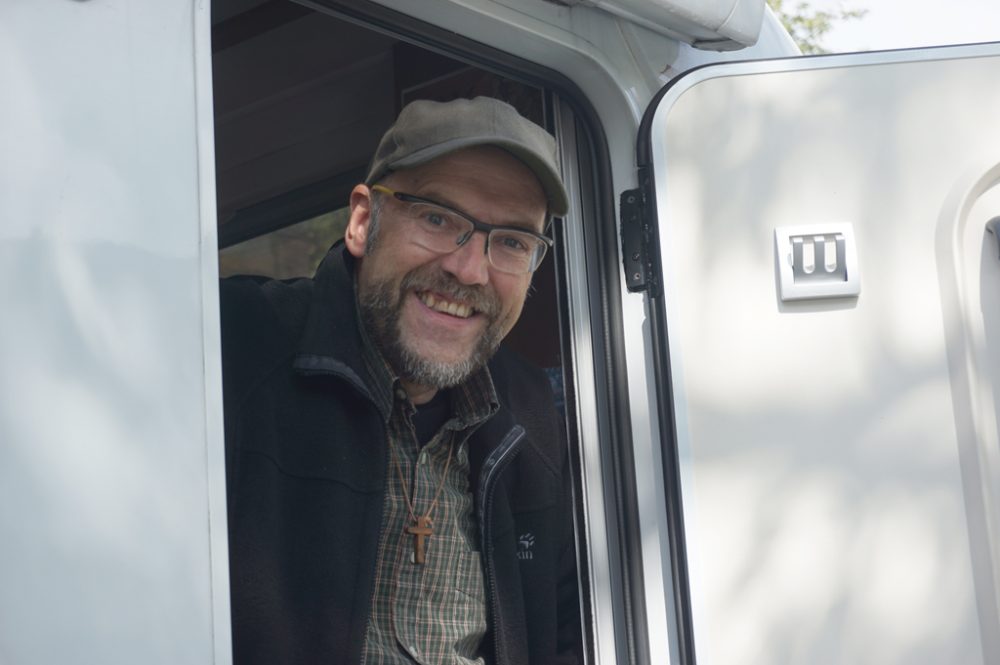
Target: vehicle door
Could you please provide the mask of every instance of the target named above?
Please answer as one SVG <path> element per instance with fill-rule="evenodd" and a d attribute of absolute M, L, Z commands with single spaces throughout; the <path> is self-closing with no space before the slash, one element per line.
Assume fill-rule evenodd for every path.
<path fill-rule="evenodd" d="M 997 435 L 1000 391 L 1000 251 L 996 229 L 1000 205 L 1000 46 L 994 44 L 713 65 L 691 71 L 661 91 L 645 115 L 638 145 L 640 188 L 622 195 L 623 254 L 629 288 L 647 293 L 671 530 L 676 646 L 680 662 L 723 664 L 1000 663 L 998 604 L 1000 476 Z"/>

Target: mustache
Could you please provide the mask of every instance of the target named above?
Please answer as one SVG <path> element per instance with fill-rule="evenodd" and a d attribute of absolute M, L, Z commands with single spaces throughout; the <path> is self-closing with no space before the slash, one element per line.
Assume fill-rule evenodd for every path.
<path fill-rule="evenodd" d="M 436 268 L 429 269 L 413 271 L 404 277 L 400 285 L 401 294 L 407 291 L 428 291 L 440 294 L 450 299 L 470 306 L 477 312 L 486 316 L 492 320 L 500 314 L 500 304 L 499 299 L 495 292 L 490 288 L 482 286 L 461 284 L 452 276 Z"/>

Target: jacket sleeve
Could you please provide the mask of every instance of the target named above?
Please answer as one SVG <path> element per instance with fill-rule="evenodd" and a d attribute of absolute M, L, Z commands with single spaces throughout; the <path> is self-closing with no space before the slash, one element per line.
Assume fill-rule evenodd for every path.
<path fill-rule="evenodd" d="M 241 411 L 246 396 L 272 368 L 290 362 L 289 350 L 298 334 L 297 330 L 289 330 L 287 320 L 298 320 L 290 312 L 292 308 L 303 309 L 308 298 L 308 280 L 296 280 L 294 284 L 257 276 L 237 276 L 220 280 L 220 310 L 224 421 L 226 448 L 227 496 L 231 498 L 239 478 L 238 457 L 235 452 L 239 446 Z"/>

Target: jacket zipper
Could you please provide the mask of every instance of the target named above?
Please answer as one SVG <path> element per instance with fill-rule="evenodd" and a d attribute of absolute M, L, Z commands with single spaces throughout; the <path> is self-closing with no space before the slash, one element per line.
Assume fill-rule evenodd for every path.
<path fill-rule="evenodd" d="M 496 590 L 496 575 L 494 567 L 491 536 L 492 526 L 490 518 L 496 478 L 513 457 L 517 444 L 526 436 L 523 426 L 515 425 L 507 434 L 498 446 L 490 454 L 484 462 L 482 473 L 482 480 L 479 490 L 479 520 L 485 565 L 487 592 L 491 603 L 493 619 L 493 630 L 496 665 L 502 665 L 500 630 L 500 615 Z"/>

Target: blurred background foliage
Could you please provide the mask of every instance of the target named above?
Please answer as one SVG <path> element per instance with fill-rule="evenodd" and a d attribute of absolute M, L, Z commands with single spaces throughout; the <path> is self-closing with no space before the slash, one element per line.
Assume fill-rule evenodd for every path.
<path fill-rule="evenodd" d="M 818 9 L 808 2 L 801 0 L 795 3 L 784 0 L 768 0 L 768 4 L 781 21 L 799 47 L 803 54 L 820 54 L 830 52 L 823 44 L 823 39 L 836 23 L 861 19 L 867 14 L 867 9 L 846 8 L 840 2 L 834 9 Z"/>

